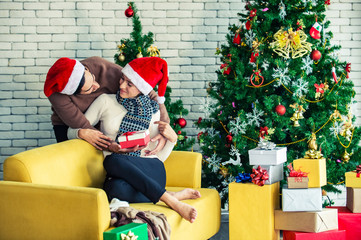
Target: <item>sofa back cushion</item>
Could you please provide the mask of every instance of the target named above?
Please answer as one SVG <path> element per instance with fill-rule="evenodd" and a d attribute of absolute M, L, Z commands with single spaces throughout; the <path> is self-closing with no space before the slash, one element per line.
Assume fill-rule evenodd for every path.
<path fill-rule="evenodd" d="M 43 184 L 69 186 L 96 187 L 101 189 L 105 176 L 105 171 L 103 167 L 103 156 L 102 152 L 97 150 L 91 145 L 83 140 L 76 139 L 29 150 L 16 154 L 6 159 L 4 165 L 4 180 L 11 181 L 16 181 Z"/>

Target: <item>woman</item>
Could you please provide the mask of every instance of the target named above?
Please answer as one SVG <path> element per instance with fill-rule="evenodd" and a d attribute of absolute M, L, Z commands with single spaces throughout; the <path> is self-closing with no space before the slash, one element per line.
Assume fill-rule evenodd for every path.
<path fill-rule="evenodd" d="M 117 140 L 118 136 L 127 132 L 149 129 L 151 138 L 160 133 L 168 140 L 161 151 L 154 151 L 156 144 L 155 138 L 146 146 L 137 146 L 127 149 L 121 149 L 118 143 L 113 142 L 109 148 L 111 152 L 104 152 L 105 156 L 104 165 L 107 175 L 104 187 L 109 199 L 116 198 L 130 202 L 151 202 L 155 203 L 160 200 L 176 211 L 184 218 L 192 223 L 196 219 L 197 213 L 196 209 L 191 206 L 180 201 L 186 199 L 193 199 L 201 197 L 197 190 L 188 189 L 178 192 L 169 192 L 165 190 L 166 175 L 163 163 L 172 151 L 177 139 L 177 135 L 168 123 L 160 121 L 159 108 L 157 103 L 149 98 L 148 94 L 159 82 L 158 97 L 158 103 L 164 103 L 164 96 L 168 79 L 167 72 L 167 63 L 162 59 L 154 57 L 136 59 L 126 65 L 122 71 L 124 75 L 120 80 L 120 88 L 117 94 L 113 95 L 104 94 L 98 97 L 89 108 L 85 114 L 90 123 L 94 125 L 100 122 L 101 131 L 110 138 Z M 68 131 L 69 138 L 74 138 L 78 132 L 75 128 Z"/>

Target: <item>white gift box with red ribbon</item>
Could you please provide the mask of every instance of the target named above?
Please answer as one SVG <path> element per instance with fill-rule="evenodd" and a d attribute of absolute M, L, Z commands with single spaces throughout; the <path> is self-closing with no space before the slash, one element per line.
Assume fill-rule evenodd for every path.
<path fill-rule="evenodd" d="M 150 140 L 149 131 L 150 130 L 141 130 L 143 131 L 127 132 L 123 134 L 118 137 L 118 141 L 122 149 L 123 148 L 131 148 L 137 145 L 142 146 L 147 145 Z"/>

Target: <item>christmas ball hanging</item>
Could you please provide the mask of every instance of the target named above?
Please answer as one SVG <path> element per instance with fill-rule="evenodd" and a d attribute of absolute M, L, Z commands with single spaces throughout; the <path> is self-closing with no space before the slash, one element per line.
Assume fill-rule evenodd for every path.
<path fill-rule="evenodd" d="M 285 106 L 284 106 L 280 104 L 277 106 L 276 106 L 275 110 L 277 114 L 281 116 L 285 114 L 286 110 Z"/>
<path fill-rule="evenodd" d="M 226 136 L 226 140 L 228 143 L 232 143 L 233 138 L 232 135 L 228 135 Z"/>
<path fill-rule="evenodd" d="M 141 52 L 140 52 L 135 56 L 138 58 L 142 58 L 143 56 Z"/>
<path fill-rule="evenodd" d="M 177 124 L 182 128 L 184 128 L 186 126 L 187 122 L 184 118 L 180 118 L 177 120 Z"/>
<path fill-rule="evenodd" d="M 134 12 L 131 6 L 129 6 L 125 11 L 125 16 L 129 18 L 134 16 Z"/>
<path fill-rule="evenodd" d="M 125 60 L 125 56 L 123 54 L 119 54 L 118 59 L 119 61 L 123 62 Z"/>
<path fill-rule="evenodd" d="M 321 60 L 319 59 L 322 57 L 322 53 L 321 55 L 320 51 L 316 50 L 313 50 L 311 53 L 311 59 L 315 61 Z"/>

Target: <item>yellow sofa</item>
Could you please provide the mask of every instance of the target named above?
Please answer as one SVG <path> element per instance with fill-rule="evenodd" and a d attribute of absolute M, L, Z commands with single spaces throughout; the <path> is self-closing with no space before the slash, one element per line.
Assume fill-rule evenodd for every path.
<path fill-rule="evenodd" d="M 84 141 L 76 139 L 46 146 L 22 152 L 7 158 L 4 163 L 4 181 L 0 181 L 0 239 L 33 240 L 49 239 L 82 240 L 103 239 L 103 232 L 109 230 L 110 217 L 109 204 L 105 192 L 101 189 L 105 176 L 105 172 L 102 165 L 103 159 L 102 153 Z M 202 195 L 201 199 L 183 201 L 197 208 L 198 214 L 196 221 L 192 224 L 181 218 L 179 214 L 160 202 L 155 205 L 151 203 L 129 204 L 135 208 L 141 210 L 149 210 L 164 213 L 171 227 L 171 240 L 201 240 L 208 239 L 218 232 L 220 225 L 220 198 L 218 192 L 212 189 L 201 188 L 201 154 L 192 152 L 173 151 L 165 163 L 167 174 L 167 190 L 176 191 L 186 187 L 198 189 Z"/>

